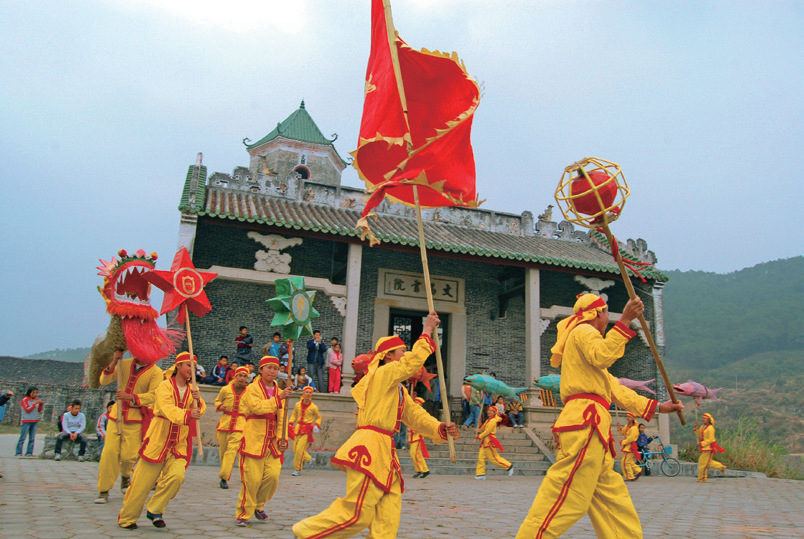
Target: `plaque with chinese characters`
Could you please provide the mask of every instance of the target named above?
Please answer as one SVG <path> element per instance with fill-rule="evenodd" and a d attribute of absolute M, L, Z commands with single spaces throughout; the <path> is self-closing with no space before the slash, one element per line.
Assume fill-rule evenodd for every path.
<path fill-rule="evenodd" d="M 423 275 L 387 270 L 384 272 L 383 287 L 383 295 L 387 297 L 426 298 L 426 290 Z M 460 293 L 461 279 L 431 276 L 431 287 L 434 301 L 448 302 L 456 304 L 460 303 Z"/>

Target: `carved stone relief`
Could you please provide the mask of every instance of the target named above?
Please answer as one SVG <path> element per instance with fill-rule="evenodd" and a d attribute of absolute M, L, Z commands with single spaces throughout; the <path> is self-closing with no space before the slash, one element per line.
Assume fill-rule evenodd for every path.
<path fill-rule="evenodd" d="M 291 255 L 279 251 L 292 246 L 301 245 L 303 241 L 301 238 L 285 238 L 276 234 L 265 235 L 252 231 L 246 233 L 249 238 L 265 246 L 267 250 L 259 250 L 255 253 L 256 261 L 253 268 L 258 271 L 272 272 L 284 274 L 290 274 L 290 269 Z"/>

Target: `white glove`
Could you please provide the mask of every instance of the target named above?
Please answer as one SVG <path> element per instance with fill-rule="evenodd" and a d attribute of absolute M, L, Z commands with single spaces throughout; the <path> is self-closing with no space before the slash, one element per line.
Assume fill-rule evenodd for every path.
<path fill-rule="evenodd" d="M 318 426 L 314 426 L 313 431 L 313 433 L 317 433 L 321 431 L 320 430 Z"/>

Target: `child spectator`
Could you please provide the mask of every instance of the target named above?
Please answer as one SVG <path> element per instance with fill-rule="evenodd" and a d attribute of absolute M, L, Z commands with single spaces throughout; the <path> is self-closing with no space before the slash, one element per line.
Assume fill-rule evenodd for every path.
<path fill-rule="evenodd" d="M 234 378 L 235 372 L 239 366 L 237 362 L 232 362 L 227 371 L 225 379 L 225 384 L 223 385 L 228 385 L 232 380 Z"/>
<path fill-rule="evenodd" d="M 329 385 L 328 389 L 330 393 L 339 393 L 341 386 L 341 368 L 343 361 L 343 356 L 340 345 L 336 342 L 333 347 L 329 351 L 328 359 L 329 381 Z M 338 339 L 332 339 L 335 341 Z"/>
<path fill-rule="evenodd" d="M 275 332 L 272 337 L 272 341 L 269 343 L 263 346 L 262 351 L 263 356 L 270 356 L 280 358 L 281 336 L 280 332 Z"/>
<path fill-rule="evenodd" d="M 656 437 L 648 437 L 645 433 L 646 426 L 643 424 L 638 422 L 639 435 L 636 442 L 641 456 L 641 459 L 644 460 L 645 454 L 649 449 L 649 445 Z"/>
<path fill-rule="evenodd" d="M 516 428 L 523 428 L 524 426 L 522 422 L 523 416 L 523 411 L 522 413 L 523 405 L 516 399 L 512 399 L 508 406 L 508 415 L 513 427 Z M 524 393 L 519 397 L 524 399 Z"/>
<path fill-rule="evenodd" d="M 99 454 L 103 453 L 105 442 L 107 426 L 110 412 L 116 401 L 112 400 L 107 404 L 106 408 L 106 412 L 100 415 L 96 424 L 96 434 L 100 443 Z"/>
<path fill-rule="evenodd" d="M 496 407 L 498 416 L 501 418 L 500 425 L 503 426 L 512 426 L 512 425 L 508 416 L 505 412 L 506 412 L 506 404 L 503 396 L 499 395 L 496 399 L 494 407 Z"/>
<path fill-rule="evenodd" d="M 15 456 L 22 456 L 23 445 L 27 435 L 28 441 L 26 452 L 26 456 L 33 456 L 33 451 L 37 426 L 44 403 L 38 397 L 38 388 L 34 387 L 30 387 L 27 391 L 20 404 L 21 416 L 21 430 L 19 439 L 16 448 Z"/>
<path fill-rule="evenodd" d="M 205 383 L 206 376 L 204 367 L 200 365 L 196 365 L 196 382 L 200 384 Z"/>
<path fill-rule="evenodd" d="M 300 367 L 298 370 L 296 375 L 292 377 L 291 386 L 293 390 L 297 390 L 301 389 L 305 387 L 311 387 L 315 389 L 315 385 L 311 377 L 306 375 L 306 367 Z"/>
<path fill-rule="evenodd" d="M 78 440 L 80 444 L 78 456 L 78 461 L 83 463 L 87 442 L 87 438 L 84 432 L 86 425 L 86 420 L 84 415 L 81 411 L 81 400 L 74 400 L 71 405 L 69 413 L 65 413 L 62 420 L 62 431 L 56 436 L 55 457 L 56 462 L 61 460 L 61 451 L 63 442 L 67 437 L 72 441 Z"/>
<path fill-rule="evenodd" d="M 224 386 L 226 383 L 226 375 L 228 368 L 228 359 L 225 355 L 220 357 L 219 361 L 213 369 L 211 375 L 204 378 L 204 383 L 217 386 Z"/>
<path fill-rule="evenodd" d="M 246 326 L 240 326 L 240 334 L 235 339 L 237 347 L 236 359 L 240 362 L 251 362 L 253 342 L 254 342 L 253 336 L 250 335 Z"/>

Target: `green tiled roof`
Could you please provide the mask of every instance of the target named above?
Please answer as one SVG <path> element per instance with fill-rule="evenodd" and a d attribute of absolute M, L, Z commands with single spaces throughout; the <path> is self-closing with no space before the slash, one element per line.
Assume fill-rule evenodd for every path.
<path fill-rule="evenodd" d="M 424 225 L 427 248 L 435 250 L 482 258 L 501 259 L 612 274 L 619 274 L 618 266 L 609 253 L 591 245 L 575 242 L 532 236 L 517 235 L 427 221 Z M 191 212 L 203 216 L 327 234 L 359 238 L 360 233 L 355 227 L 361 212 L 357 210 L 267 196 L 261 194 L 210 187 L 203 208 Z M 370 221 L 373 232 L 382 243 L 418 247 L 418 230 L 416 220 L 392 215 L 380 215 L 379 219 Z M 645 278 L 658 281 L 667 281 L 667 277 L 654 267 L 650 266 L 641 271 Z"/>
<path fill-rule="evenodd" d="M 205 196 L 207 169 L 206 165 L 201 165 L 198 182 L 196 189 L 196 195 L 194 207 L 190 207 L 189 199 L 190 198 L 192 178 L 194 170 L 194 165 L 190 165 L 188 170 L 180 201 L 179 208 L 182 211 L 188 211 L 192 212 L 203 207 Z"/>
<path fill-rule="evenodd" d="M 255 143 L 248 145 L 247 148 L 251 149 L 270 141 L 280 136 L 290 139 L 311 143 L 325 145 L 332 145 L 335 139 L 327 139 L 322 133 L 312 118 L 306 110 L 304 101 L 302 101 L 299 108 L 295 111 L 283 121 L 279 123 L 270 133 Z"/>

